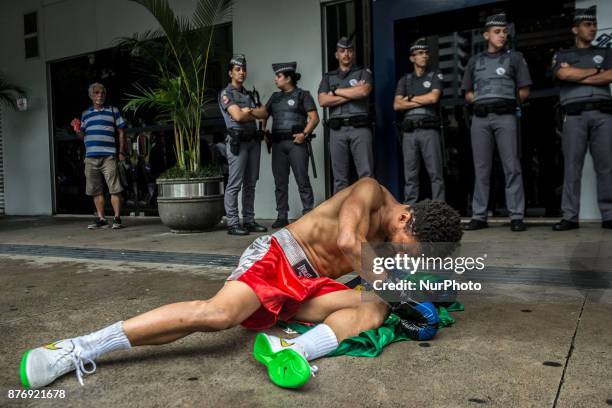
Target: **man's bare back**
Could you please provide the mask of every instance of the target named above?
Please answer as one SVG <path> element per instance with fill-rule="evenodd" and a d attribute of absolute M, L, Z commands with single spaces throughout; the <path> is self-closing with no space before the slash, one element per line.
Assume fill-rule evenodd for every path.
<path fill-rule="evenodd" d="M 351 272 L 356 269 L 338 244 L 338 240 L 341 233 L 340 222 L 342 212 L 352 210 L 348 206 L 357 193 L 368 195 L 374 204 L 373 208 L 369 212 L 369 221 L 365 227 L 364 236 L 368 242 L 383 242 L 388 235 L 383 225 L 382 216 L 387 207 L 400 205 L 387 189 L 371 178 L 363 178 L 319 205 L 310 212 L 287 227 L 306 254 L 309 260 L 321 275 L 334 279 Z"/>

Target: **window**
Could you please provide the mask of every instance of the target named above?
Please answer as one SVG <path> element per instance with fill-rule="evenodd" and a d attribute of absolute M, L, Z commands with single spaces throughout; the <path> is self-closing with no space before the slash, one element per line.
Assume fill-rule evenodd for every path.
<path fill-rule="evenodd" d="M 39 57 L 38 38 L 38 31 L 37 16 L 37 12 L 32 12 L 24 15 L 23 22 L 24 20 L 24 35 L 25 57 L 26 59 L 30 58 Z"/>

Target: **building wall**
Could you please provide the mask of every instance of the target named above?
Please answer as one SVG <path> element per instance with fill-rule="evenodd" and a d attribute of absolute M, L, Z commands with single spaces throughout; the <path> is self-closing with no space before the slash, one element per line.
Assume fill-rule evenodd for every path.
<path fill-rule="evenodd" d="M 52 172 L 53 164 L 49 117 L 50 108 L 47 93 L 46 62 L 112 47 L 118 37 L 156 28 L 155 21 L 143 7 L 125 0 L 25 0 L 18 2 L 0 2 L 0 68 L 13 82 L 28 87 L 30 107 L 27 112 L 3 112 L 5 185 L 6 195 L 6 213 L 23 215 L 52 214 Z M 297 60 L 304 77 L 301 86 L 314 92 L 318 84 L 321 68 L 319 1 L 256 1 L 240 0 L 235 3 L 234 20 L 235 51 L 247 54 L 249 61 L 249 85 L 255 84 L 265 99 L 275 90 L 270 63 L 285 60 Z M 256 206 L 258 218 L 272 218 L 276 216 L 270 157 L 263 148 L 260 179 L 257 190 Z M 23 13 L 38 11 L 40 58 L 25 60 L 23 45 Z M 178 14 L 189 15 L 195 7 L 195 0 L 170 0 Z M 301 210 L 296 184 L 292 179 L 290 193 L 292 217 L 298 215 Z M 322 137 L 313 144 L 318 164 L 323 169 Z M 319 177 L 314 183 L 317 201 L 322 201 L 324 192 L 323 178 Z M 273 8 L 275 18 L 271 18 L 269 12 Z"/>
<path fill-rule="evenodd" d="M 112 46 L 117 37 L 130 35 L 139 31 L 155 28 L 154 20 L 142 7 L 124 0 L 23 0 L 19 2 L 0 1 L 0 69 L 15 83 L 26 87 L 29 92 L 29 109 L 25 112 L 3 112 L 4 155 L 6 214 L 19 215 L 52 214 L 52 147 L 50 143 L 49 106 L 47 95 L 47 81 L 46 62 L 94 51 Z M 23 44 L 23 14 L 38 10 L 39 57 L 25 60 Z M 195 5 L 194 0 L 176 1 L 171 2 L 180 13 L 189 12 Z"/>

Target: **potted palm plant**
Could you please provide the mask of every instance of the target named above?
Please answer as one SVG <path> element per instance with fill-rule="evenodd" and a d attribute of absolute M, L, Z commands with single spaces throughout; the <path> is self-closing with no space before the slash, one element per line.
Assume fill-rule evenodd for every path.
<path fill-rule="evenodd" d="M 175 146 L 176 166 L 168 170 L 157 179 L 158 191 L 158 210 L 162 222 L 175 232 L 201 231 L 209 229 L 218 223 L 223 215 L 223 179 L 220 170 L 210 164 L 204 167 L 200 161 L 200 133 L 205 105 L 215 101 L 204 84 L 216 26 L 227 20 L 231 11 L 232 0 L 198 0 L 192 18 L 186 18 L 175 15 L 167 0 L 131 0 L 145 7 L 159 23 L 160 29 L 136 35 L 122 41 L 122 45 L 129 47 L 132 55 L 137 56 L 154 69 L 153 86 L 136 85 L 136 92 L 128 95 L 128 102 L 124 109 L 135 111 L 141 108 L 150 108 L 159 112 L 158 119 L 173 126 Z"/>

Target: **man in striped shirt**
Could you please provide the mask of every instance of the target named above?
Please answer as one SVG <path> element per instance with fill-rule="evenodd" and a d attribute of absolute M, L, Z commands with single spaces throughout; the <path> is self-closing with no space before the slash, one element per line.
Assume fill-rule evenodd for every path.
<path fill-rule="evenodd" d="M 116 156 L 121 161 L 126 160 L 125 150 L 126 146 L 124 132 L 125 122 L 117 108 L 110 106 L 105 106 L 106 91 L 104 85 L 98 83 L 94 83 L 89 86 L 88 92 L 92 102 L 92 106 L 83 112 L 80 121 L 76 120 L 72 122 L 79 137 L 84 140 L 86 151 L 85 165 L 86 187 L 86 194 L 92 196 L 96 208 L 97 216 L 94 222 L 88 226 L 89 229 L 108 228 L 104 213 L 105 202 L 104 195 L 104 182 L 106 182 L 111 198 L 111 202 L 114 212 L 112 228 L 117 229 L 122 227 L 120 216 L 122 187 L 117 167 Z M 119 135 L 119 153 L 117 149 L 115 134 Z"/>

